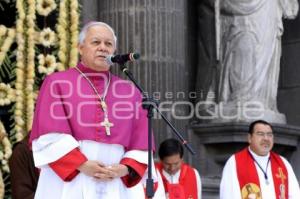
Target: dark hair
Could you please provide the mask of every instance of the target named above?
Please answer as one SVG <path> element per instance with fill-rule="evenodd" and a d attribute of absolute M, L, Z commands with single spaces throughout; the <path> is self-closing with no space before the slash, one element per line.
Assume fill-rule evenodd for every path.
<path fill-rule="evenodd" d="M 262 120 L 257 120 L 253 122 L 252 122 L 249 127 L 248 133 L 252 135 L 254 130 L 255 125 L 258 124 L 262 124 L 270 126 L 270 127 L 272 130 L 273 132 L 273 128 L 271 124 L 266 121 Z"/>
<path fill-rule="evenodd" d="M 181 143 L 176 139 L 172 138 L 164 140 L 161 144 L 160 144 L 158 152 L 159 158 L 162 160 L 166 157 L 178 154 L 180 154 L 180 158 L 184 157 L 183 156 L 183 147 Z"/>

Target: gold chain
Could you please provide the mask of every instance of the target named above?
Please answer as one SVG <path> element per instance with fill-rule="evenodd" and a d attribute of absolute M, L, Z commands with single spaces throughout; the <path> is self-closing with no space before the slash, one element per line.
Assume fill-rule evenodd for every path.
<path fill-rule="evenodd" d="M 100 100 L 100 104 L 104 114 L 104 118 L 103 122 L 100 123 L 101 126 L 105 127 L 106 133 L 109 137 L 110 133 L 110 127 L 114 126 L 114 124 L 110 122 L 109 123 L 108 115 L 107 104 L 105 102 L 105 98 L 108 92 L 109 84 L 110 86 L 111 76 L 109 71 L 109 79 L 107 85 L 104 90 L 103 96 L 102 98 L 94 85 L 88 77 L 76 66 L 75 69 L 87 80 L 89 84 L 92 88 L 99 99 Z"/>

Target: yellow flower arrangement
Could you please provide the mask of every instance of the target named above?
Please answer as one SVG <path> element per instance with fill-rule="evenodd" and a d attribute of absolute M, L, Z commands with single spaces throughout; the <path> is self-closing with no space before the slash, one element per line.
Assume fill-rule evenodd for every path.
<path fill-rule="evenodd" d="M 71 1 L 70 4 L 70 21 L 71 19 L 70 25 L 71 23 L 70 30 L 71 34 L 70 43 L 70 59 L 69 66 L 73 67 L 76 66 L 78 59 L 78 49 L 77 51 L 78 38 L 79 30 L 78 32 L 79 23 L 78 6 L 78 2 L 76 1 Z"/>
<path fill-rule="evenodd" d="M 2 38 L 6 33 L 7 28 L 3 25 L 0 25 L 0 34 L 1 40 Z"/>
<path fill-rule="evenodd" d="M 8 30 L 5 26 L 1 25 L 0 28 L 0 36 L 1 38 L 5 38 L 3 42 L 1 42 L 2 44 L 0 51 L 0 65 L 1 65 L 6 55 L 8 50 L 9 50 L 11 45 L 14 41 L 15 37 L 15 30 L 10 28 Z M 6 34 L 7 32 L 7 36 Z"/>
<path fill-rule="evenodd" d="M 11 88 L 9 84 L 0 83 L 0 106 L 8 105 L 14 101 L 15 101 L 15 93 L 13 89 Z"/>
<path fill-rule="evenodd" d="M 46 47 L 49 47 L 55 45 L 56 40 L 56 36 L 54 30 L 53 32 L 50 28 L 46 28 L 42 30 L 39 36 L 39 43 Z"/>
<path fill-rule="evenodd" d="M 34 49 L 35 45 L 35 41 L 34 37 L 35 33 L 35 10 L 36 12 L 35 5 L 35 1 L 33 0 L 28 0 L 28 4 L 27 25 L 27 39 L 28 43 L 27 50 L 27 71 L 26 69 L 27 74 L 25 84 L 26 84 L 25 88 L 26 110 L 26 130 L 25 135 L 30 130 L 31 130 L 33 118 L 34 110 L 34 106 L 33 91 L 35 72 L 35 51 Z"/>
<path fill-rule="evenodd" d="M 59 14 L 57 28 L 57 32 L 59 40 L 59 44 L 58 59 L 59 57 L 58 70 L 60 71 L 64 70 L 67 64 L 67 41 L 67 11 L 66 7 L 67 1 L 65 0 L 61 0 L 60 3 L 59 10 Z"/>
<path fill-rule="evenodd" d="M 7 137 L 6 131 L 4 127 L 4 126 L 0 120 L 0 141 L 2 145 L 3 149 L 3 152 L 1 151 L 0 157 L 2 168 L 4 171 L 9 172 L 8 161 L 12 153 L 11 144 L 8 138 Z"/>
<path fill-rule="evenodd" d="M 25 44 L 24 31 L 25 17 L 24 0 L 20 0 L 16 1 L 16 6 L 18 14 L 18 18 L 16 22 L 16 41 L 18 45 L 17 50 L 17 55 L 16 60 L 17 58 L 16 69 L 16 85 L 15 83 L 16 91 L 16 101 L 14 113 L 15 126 L 14 127 L 16 134 L 17 141 L 21 140 L 23 137 L 25 122 L 23 116 L 23 112 L 25 112 L 24 107 L 24 100 L 25 96 L 24 89 L 25 74 L 24 73 L 25 69 L 25 65 L 24 64 L 26 61 L 24 53 L 25 53 Z"/>
<path fill-rule="evenodd" d="M 5 39 L 5 34 L 6 36 L 7 29 L 4 25 L 0 25 L 0 44 L 2 44 Z"/>
<path fill-rule="evenodd" d="M 38 14 L 44 16 L 48 16 L 52 11 L 56 9 L 57 5 L 56 6 L 55 0 L 37 0 L 37 7 L 36 9 Z"/>
<path fill-rule="evenodd" d="M 78 58 L 78 52 L 77 48 L 78 34 L 79 21 L 78 8 L 78 1 L 71 1 L 63 0 L 61 1 L 60 2 L 60 13 L 58 19 L 57 32 L 59 40 L 59 48 L 58 55 L 59 61 L 58 66 L 58 70 L 63 70 L 68 67 L 73 67 L 77 64 Z M 67 13 L 71 14 L 68 17 Z"/>
<path fill-rule="evenodd" d="M 55 56 L 51 55 L 49 55 L 49 54 L 45 56 L 46 55 L 40 54 L 38 57 L 39 62 L 38 69 L 38 70 L 40 73 L 49 74 L 53 72 L 54 72 L 57 67 L 56 59 Z"/>

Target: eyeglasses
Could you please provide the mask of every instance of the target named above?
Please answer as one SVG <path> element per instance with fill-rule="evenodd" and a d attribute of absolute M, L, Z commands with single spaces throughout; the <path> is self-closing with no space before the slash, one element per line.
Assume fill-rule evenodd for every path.
<path fill-rule="evenodd" d="M 272 138 L 274 136 L 273 132 L 255 132 L 256 135 L 260 137 L 265 137 L 265 136 L 269 138 Z"/>

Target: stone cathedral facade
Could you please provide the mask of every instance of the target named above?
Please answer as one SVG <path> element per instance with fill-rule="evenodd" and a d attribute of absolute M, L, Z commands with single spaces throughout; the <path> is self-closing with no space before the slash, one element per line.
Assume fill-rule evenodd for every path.
<path fill-rule="evenodd" d="M 0 198 L 11 197 L 8 162 L 13 144 L 23 138 L 30 131 L 36 94 L 44 76 L 56 70 L 62 70 L 77 63 L 77 44 L 78 28 L 91 21 L 102 21 L 112 25 L 117 35 L 117 54 L 133 52 L 141 53 L 140 59 L 134 62 L 128 62 L 128 67 L 147 93 L 159 101 L 159 109 L 188 142 L 197 153 L 192 156 L 187 149 L 183 159 L 199 170 L 202 181 L 203 199 L 217 199 L 222 170 L 226 161 L 231 155 L 247 145 L 247 133 L 249 122 L 255 118 L 268 120 L 274 125 L 275 141 L 274 150 L 290 161 L 299 181 L 300 179 L 300 77 L 300 17 L 295 9 L 298 6 L 280 7 L 280 14 L 268 7 L 276 19 L 271 22 L 276 25 L 272 29 L 267 26 L 256 28 L 254 24 L 263 24 L 263 19 L 255 21 L 255 16 L 243 9 L 243 16 L 239 16 L 239 0 L 70 0 L 54 1 L 7 0 L 0 3 L 1 16 L 0 83 L 0 157 Z M 251 76 L 251 70 L 242 70 L 244 65 L 249 69 L 256 64 L 251 53 L 258 53 L 258 58 L 264 58 L 261 53 L 255 51 L 257 42 L 262 41 L 266 49 L 277 49 L 274 57 L 267 53 L 271 61 L 261 67 L 258 74 Z M 154 113 L 153 130 L 157 149 L 160 142 L 169 137 L 176 137 L 171 128 L 167 126 L 159 114 Z M 276 31 L 276 48 L 269 46 L 267 39 L 261 39 L 258 35 Z M 229 77 L 226 69 L 237 65 L 233 78 Z M 235 38 L 236 33 L 248 31 L 258 33 Z M 115 64 L 112 69 L 115 74 L 125 77 Z M 267 64 L 271 71 L 278 65 L 277 70 L 273 73 L 264 69 Z M 261 107 L 268 117 L 264 117 L 257 109 Z M 238 51 L 228 51 L 227 45 Z M 296 3 L 300 0 L 289 0 L 290 3 Z M 267 86 L 267 91 L 258 89 Z M 228 1 L 227 7 L 221 7 Z M 16 16 L 7 15 L 16 12 Z M 268 20 L 273 19 L 270 13 Z"/>

